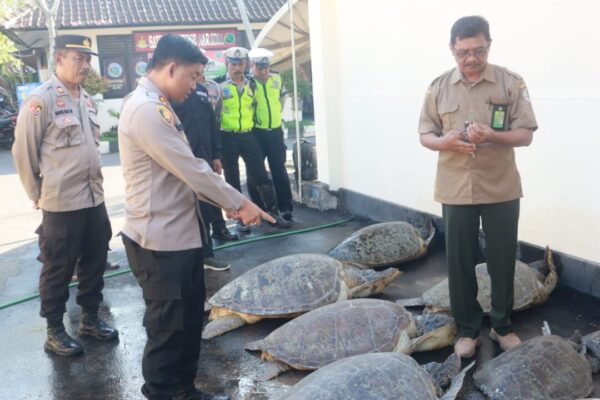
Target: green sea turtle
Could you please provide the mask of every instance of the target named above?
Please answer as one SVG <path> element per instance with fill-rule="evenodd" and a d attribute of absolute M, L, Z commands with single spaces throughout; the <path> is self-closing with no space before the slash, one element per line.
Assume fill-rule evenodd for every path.
<path fill-rule="evenodd" d="M 442 364 L 434 363 L 433 369 L 437 372 L 434 377 L 427 371 L 432 369 L 431 362 L 426 369 L 421 366 L 411 357 L 401 353 L 386 352 L 357 355 L 342 359 L 324 367 L 302 379 L 287 392 L 281 400 L 436 400 L 440 399 L 447 400 L 454 400 L 462 387 L 466 372 L 472 367 L 473 363 L 460 372 L 460 358 L 454 353 Z M 449 389 L 443 394 L 442 387 L 446 386 L 446 382 L 451 382 Z"/>
<path fill-rule="evenodd" d="M 474 383 L 479 392 L 471 392 L 466 395 L 468 399 L 517 400 L 523 399 L 532 400 L 567 400 L 587 397 L 593 391 L 592 367 L 584 355 L 585 347 L 581 352 L 581 334 L 569 340 L 553 335 L 547 335 L 530 339 L 487 362 L 473 375 Z M 590 353 L 589 358 L 595 358 Z"/>
<path fill-rule="evenodd" d="M 377 271 L 361 268 L 351 263 L 343 263 L 331 257 L 320 254 L 297 254 L 279 258 L 253 268 L 221 288 L 209 301 L 212 307 L 209 317 L 210 322 L 206 325 L 202 335 L 204 339 L 212 338 L 247 324 L 255 323 L 264 318 L 292 318 L 322 306 L 351 298 L 366 297 L 383 292 L 386 286 L 400 276 L 401 272 L 394 268 L 389 268 L 383 271 Z"/>
<path fill-rule="evenodd" d="M 257 380 L 271 379 L 280 373 L 291 369 L 314 370 L 343 358 L 359 354 L 377 352 L 400 352 L 408 354 L 414 352 L 431 350 L 451 345 L 457 332 L 453 318 L 446 314 L 427 314 L 415 317 L 403 307 L 392 302 L 376 299 L 354 299 L 321 307 L 288 322 L 277 329 L 264 339 L 246 344 L 246 350 L 262 350 L 262 358 L 267 361 Z"/>
<path fill-rule="evenodd" d="M 329 255 L 339 260 L 355 262 L 370 268 L 397 265 L 423 256 L 427 251 L 428 246 L 436 232 L 429 217 L 424 235 L 410 223 L 401 221 L 379 223 L 362 228 L 355 232 L 329 251 Z"/>
<path fill-rule="evenodd" d="M 513 310 L 522 310 L 545 302 L 556 286 L 558 278 L 551 250 L 547 247 L 543 262 L 535 262 L 530 266 L 518 260 L 516 261 L 514 285 L 514 301 Z M 406 306 L 426 306 L 426 311 L 450 310 L 450 304 L 447 278 L 430 289 L 424 292 L 421 298 L 401 299 L 396 302 Z M 479 290 L 477 298 L 484 312 L 489 313 L 491 309 L 491 284 L 489 275 L 487 271 L 487 265 L 483 263 L 476 266 L 476 272 Z M 546 271 L 547 275 L 543 275 L 540 271 Z"/>

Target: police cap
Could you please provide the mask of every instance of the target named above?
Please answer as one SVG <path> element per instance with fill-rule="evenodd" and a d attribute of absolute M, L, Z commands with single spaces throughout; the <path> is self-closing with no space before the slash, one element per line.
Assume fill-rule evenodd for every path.
<path fill-rule="evenodd" d="M 82 53 L 86 53 L 98 56 L 98 54 L 92 50 L 92 41 L 90 37 L 85 36 L 81 35 L 69 34 L 59 35 L 55 37 L 55 49 L 75 50 Z"/>
<path fill-rule="evenodd" d="M 266 49 L 262 48 L 253 49 L 249 52 L 249 56 L 252 62 L 256 64 L 257 67 L 261 68 L 265 68 L 269 66 L 272 58 L 273 54 L 272 52 Z"/>
<path fill-rule="evenodd" d="M 247 58 L 248 54 L 248 50 L 242 47 L 231 47 L 224 52 L 227 62 L 231 64 L 238 64 L 242 62 Z"/>

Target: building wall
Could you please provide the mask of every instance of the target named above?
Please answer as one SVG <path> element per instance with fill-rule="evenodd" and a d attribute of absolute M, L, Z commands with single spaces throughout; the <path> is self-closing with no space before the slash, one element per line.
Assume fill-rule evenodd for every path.
<path fill-rule="evenodd" d="M 78 29 L 60 30 L 56 34 L 83 34 L 91 37 L 95 51 L 99 51 L 97 47 L 98 43 L 97 36 L 108 35 L 129 35 L 136 31 L 168 31 L 179 30 L 212 29 L 235 28 L 243 32 L 243 24 L 219 24 L 215 25 L 202 25 L 162 26 L 150 26 L 109 28 L 85 30 Z M 122 99 L 108 99 L 98 102 L 99 111 L 98 116 L 102 132 L 108 131 L 111 127 L 117 124 L 117 119 L 108 114 L 109 110 L 121 111 L 122 103 Z M 100 73 L 99 57 L 92 57 L 92 66 Z M 256 31 L 261 29 L 264 23 L 252 23 L 252 29 Z M 97 97 L 101 99 L 102 95 Z"/>
<path fill-rule="evenodd" d="M 441 206 L 432 200 L 437 154 L 420 146 L 417 131 L 418 118 L 425 91 L 435 77 L 455 65 L 448 47 L 450 26 L 461 16 L 477 14 L 486 17 L 490 23 L 493 41 L 489 61 L 509 68 L 523 76 L 528 85 L 539 127 L 531 147 L 516 149 L 525 195 L 521 204 L 520 239 L 538 245 L 549 245 L 557 250 L 595 262 L 600 262 L 600 207 L 596 204 L 600 193 L 598 181 L 600 146 L 600 129 L 597 117 L 600 104 L 600 56 L 597 51 L 600 26 L 596 21 L 600 6 L 595 0 L 574 0 L 568 3 L 555 0 L 484 2 L 476 0 L 425 0 L 417 2 L 382 0 L 372 0 L 367 8 L 345 0 L 309 1 L 310 12 L 319 170 L 319 178 L 335 189 L 343 188 L 415 209 L 441 215 Z"/>

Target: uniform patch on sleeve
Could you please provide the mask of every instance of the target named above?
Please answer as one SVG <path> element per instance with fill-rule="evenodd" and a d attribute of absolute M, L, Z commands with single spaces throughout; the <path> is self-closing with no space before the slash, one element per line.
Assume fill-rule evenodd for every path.
<path fill-rule="evenodd" d="M 426 97 L 430 96 L 432 92 L 432 91 L 431 87 L 429 87 L 426 92 Z"/>
<path fill-rule="evenodd" d="M 520 86 L 521 91 L 521 95 L 524 100 L 530 103 L 531 102 L 529 94 L 527 88 L 526 84 L 523 81 Z"/>
<path fill-rule="evenodd" d="M 157 111 L 166 122 L 171 125 L 173 124 L 173 115 L 171 111 L 166 107 L 162 105 L 158 105 L 160 106 L 157 106 Z"/>
<path fill-rule="evenodd" d="M 42 103 L 38 101 L 32 100 L 29 105 L 29 109 L 32 115 L 36 116 L 40 114 L 42 114 L 41 113 L 43 109 L 43 105 Z"/>

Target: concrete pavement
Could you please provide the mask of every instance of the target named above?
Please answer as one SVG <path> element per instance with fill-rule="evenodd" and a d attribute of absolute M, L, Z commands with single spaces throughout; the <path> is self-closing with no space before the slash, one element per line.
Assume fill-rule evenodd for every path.
<path fill-rule="evenodd" d="M 141 324 L 144 307 L 141 291 L 130 273 L 106 279 L 101 315 L 120 330 L 119 342 L 101 344 L 91 340 L 82 340 L 85 351 L 84 355 L 66 359 L 46 354 L 42 348 L 45 338 L 45 322 L 38 316 L 39 300 L 35 299 L 0 310 L 0 399 L 107 400 L 142 399 L 139 389 L 142 383 L 140 362 L 145 341 L 145 332 Z M 202 343 L 202 353 L 196 385 L 210 391 L 226 391 L 233 399 L 244 400 L 278 399 L 292 385 L 305 376 L 306 372 L 289 372 L 269 382 L 259 383 L 252 381 L 261 365 L 258 354 L 243 351 L 244 344 L 264 337 L 286 320 L 267 320 L 248 326 Z M 41 221 L 41 212 L 32 210 L 16 176 L 8 152 L 0 151 L 0 287 L 0 305 L 37 291 L 37 281 L 40 265 L 35 259 L 38 251 L 34 231 Z M 355 230 L 370 222 L 356 219 L 339 226 L 291 236 L 279 237 L 217 251 L 217 256 L 232 263 L 231 272 L 206 272 L 207 291 L 210 295 L 228 282 L 256 265 L 284 255 L 307 252 L 323 253 Z M 559 287 L 546 304 L 514 315 L 515 328 L 524 339 L 539 335 L 542 321 L 547 320 L 555 333 L 569 337 L 576 328 L 585 334 L 600 329 L 600 300 Z M 445 277 L 445 262 L 442 248 L 439 239 L 426 257 L 403 266 L 404 275 L 387 289 L 382 298 L 392 300 L 417 296 Z M 106 200 L 114 232 L 118 233 L 123 221 L 123 185 L 116 153 L 103 157 Z M 297 221 L 293 229 L 309 227 L 340 220 L 348 216 L 333 212 L 323 213 L 299 208 L 295 213 Z M 75 289 L 72 289 L 65 321 L 68 331 L 75 335 L 79 318 L 79 308 L 74 301 Z M 487 326 L 482 333 L 482 345 L 476 359 L 480 364 L 500 351 L 487 337 Z M 126 261 L 120 239 L 115 237 L 111 242 L 110 259 L 119 261 L 126 269 Z M 451 349 L 414 355 L 419 362 L 445 359 Z M 249 236 L 254 237 L 283 232 L 263 225 Z M 595 397 L 600 396 L 600 377 L 595 377 Z"/>

